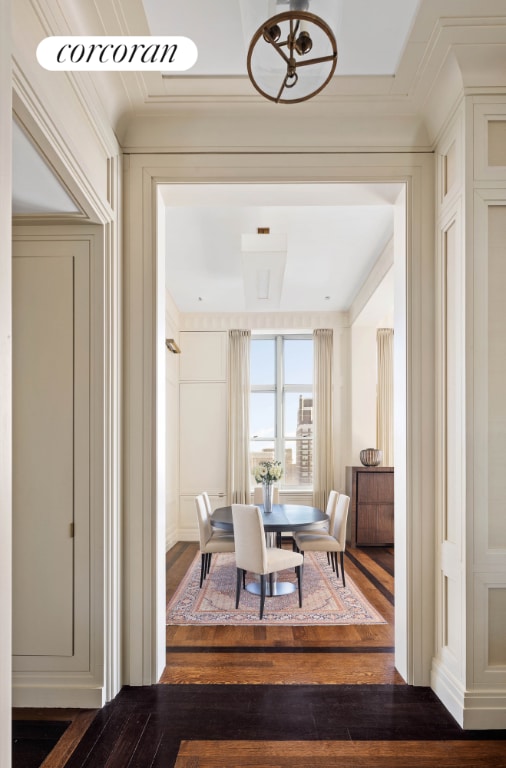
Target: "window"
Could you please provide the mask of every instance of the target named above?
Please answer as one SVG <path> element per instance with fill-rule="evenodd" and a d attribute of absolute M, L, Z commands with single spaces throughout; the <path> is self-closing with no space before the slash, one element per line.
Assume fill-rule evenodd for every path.
<path fill-rule="evenodd" d="M 313 370 L 313 341 L 311 335 L 254 336 L 251 341 L 250 368 L 251 389 L 250 400 L 250 453 L 252 470 L 260 460 L 276 458 L 282 462 L 284 473 L 281 483 L 285 488 L 312 488 L 313 424 L 313 397 L 312 392 Z"/>

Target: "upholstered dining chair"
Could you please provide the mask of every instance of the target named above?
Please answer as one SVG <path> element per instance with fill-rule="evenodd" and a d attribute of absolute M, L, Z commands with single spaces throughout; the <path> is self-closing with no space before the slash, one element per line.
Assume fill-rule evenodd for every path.
<path fill-rule="evenodd" d="M 211 518 L 212 512 L 212 505 L 208 494 L 205 490 L 201 494 L 204 500 L 205 505 L 207 514 L 209 518 Z M 215 538 L 226 536 L 224 537 L 232 535 L 223 530 L 216 528 L 212 528 L 213 535 Z"/>
<path fill-rule="evenodd" d="M 298 529 L 297 533 L 329 533 L 330 529 L 330 521 L 337 504 L 340 494 L 337 490 L 330 490 L 325 511 L 329 518 L 329 522 L 324 524 L 318 523 L 310 525 L 302 529 Z"/>
<path fill-rule="evenodd" d="M 340 494 L 330 519 L 329 533 L 305 532 L 295 532 L 294 539 L 297 550 L 303 553 L 307 551 L 318 551 L 330 553 L 333 568 L 336 572 L 337 579 L 339 577 L 339 571 L 337 559 L 337 553 L 340 554 L 341 569 L 343 586 L 345 586 L 344 557 L 344 553 L 346 544 L 346 528 L 350 497 L 344 494 Z"/>
<path fill-rule="evenodd" d="M 234 552 L 235 546 L 233 534 L 217 535 L 213 532 L 205 501 L 203 494 L 199 494 L 195 498 L 198 519 L 201 559 L 200 588 L 210 569 L 212 554 L 220 552 Z"/>
<path fill-rule="evenodd" d="M 325 511 L 328 516 L 329 520 L 323 524 L 319 523 L 313 524 L 297 530 L 297 534 L 308 533 L 323 533 L 328 534 L 331 526 L 334 512 L 340 495 L 338 491 L 330 490 Z M 297 547 L 294 536 L 292 539 L 292 546 L 294 551 L 297 551 Z M 329 553 L 327 553 L 327 557 L 329 564 L 331 562 Z M 334 561 L 332 561 L 333 570 L 334 568 Z"/>
<path fill-rule="evenodd" d="M 257 506 L 251 505 L 233 504 L 232 510 L 235 544 L 235 554 L 237 570 L 236 599 L 236 609 L 239 605 L 241 586 L 246 571 L 250 571 L 260 576 L 260 619 L 263 618 L 266 590 L 265 576 L 269 575 L 272 586 L 272 573 L 293 567 L 296 569 L 298 585 L 299 601 L 299 607 L 302 607 L 302 572 L 303 556 L 299 553 L 285 550 L 274 547 L 266 547 L 265 533 L 261 513 Z"/>

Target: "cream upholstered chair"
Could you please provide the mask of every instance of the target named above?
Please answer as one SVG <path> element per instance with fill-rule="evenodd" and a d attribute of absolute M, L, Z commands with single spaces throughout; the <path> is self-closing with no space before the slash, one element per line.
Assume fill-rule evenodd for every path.
<path fill-rule="evenodd" d="M 232 510 L 235 544 L 235 552 L 237 571 L 236 602 L 236 609 L 239 605 L 241 584 L 245 571 L 250 571 L 260 576 L 260 620 L 263 616 L 266 590 L 265 576 L 270 574 L 272 583 L 272 574 L 283 569 L 295 567 L 297 575 L 299 598 L 299 606 L 302 607 L 302 572 L 303 556 L 299 553 L 285 550 L 274 547 L 266 547 L 264 527 L 260 510 L 256 505 L 249 505 L 233 504 Z"/>
<path fill-rule="evenodd" d="M 316 523 L 297 530 L 298 535 L 305 533 L 321 533 L 328 534 L 330 529 L 332 518 L 340 495 L 338 491 L 332 490 L 329 493 L 326 509 L 325 511 L 329 518 L 324 524 L 320 523 Z M 292 539 L 292 544 L 294 551 L 298 551 L 295 538 Z M 330 563 L 330 555 L 327 553 L 328 562 Z M 334 562 L 332 561 L 333 569 L 334 567 Z"/>
<path fill-rule="evenodd" d="M 221 535 L 216 535 L 213 531 L 207 509 L 205 500 L 202 494 L 195 496 L 199 529 L 201 560 L 201 565 L 200 588 L 210 569 L 212 554 L 219 552 L 233 552 L 235 547 L 233 534 Z"/>
<path fill-rule="evenodd" d="M 338 500 L 340 495 L 338 491 L 330 490 L 325 511 L 329 518 L 329 521 L 324 523 L 315 523 L 307 526 L 302 529 L 298 529 L 297 533 L 329 533 L 330 527 L 330 522 Z"/>
<path fill-rule="evenodd" d="M 203 497 L 208 517 L 211 518 L 212 512 L 212 507 L 210 499 L 208 493 L 204 490 L 201 495 Z M 213 536 L 216 537 L 229 536 L 232 535 L 226 532 L 226 531 L 215 528 L 212 528 Z"/>
<path fill-rule="evenodd" d="M 254 488 L 253 497 L 253 504 L 257 505 L 259 504 L 263 504 L 263 488 L 261 485 Z M 276 486 L 274 486 L 273 491 L 273 504 L 279 504 L 279 488 Z"/>
<path fill-rule="evenodd" d="M 295 532 L 294 539 L 297 549 L 303 553 L 307 551 L 318 551 L 330 553 L 333 568 L 336 572 L 336 576 L 339 577 L 339 571 L 337 561 L 337 553 L 340 552 L 340 558 L 343 586 L 345 586 L 344 561 L 344 554 L 346 542 L 346 528 L 350 497 L 344 494 L 340 494 L 330 520 L 329 533 L 319 533 L 315 532 L 301 533 Z"/>

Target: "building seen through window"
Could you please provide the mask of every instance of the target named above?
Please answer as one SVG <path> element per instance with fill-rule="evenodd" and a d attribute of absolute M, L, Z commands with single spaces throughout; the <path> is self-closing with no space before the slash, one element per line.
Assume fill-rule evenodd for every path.
<path fill-rule="evenodd" d="M 252 337 L 250 362 L 251 380 L 250 411 L 250 460 L 252 472 L 258 461 L 277 458 L 282 462 L 284 472 L 280 485 L 286 488 L 301 488 L 308 489 L 312 487 L 313 427 L 313 341 L 311 335 L 277 335 Z"/>

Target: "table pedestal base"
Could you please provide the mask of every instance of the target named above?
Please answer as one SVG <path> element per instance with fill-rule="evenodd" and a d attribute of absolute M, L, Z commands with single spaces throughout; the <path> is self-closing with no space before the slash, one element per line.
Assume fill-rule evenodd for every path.
<path fill-rule="evenodd" d="M 269 582 L 266 578 L 266 597 L 273 597 L 290 594 L 297 590 L 297 585 L 290 582 L 280 582 L 274 581 L 272 591 L 272 595 Z M 246 590 L 251 593 L 257 595 L 261 594 L 260 582 L 251 582 L 246 585 Z"/>

